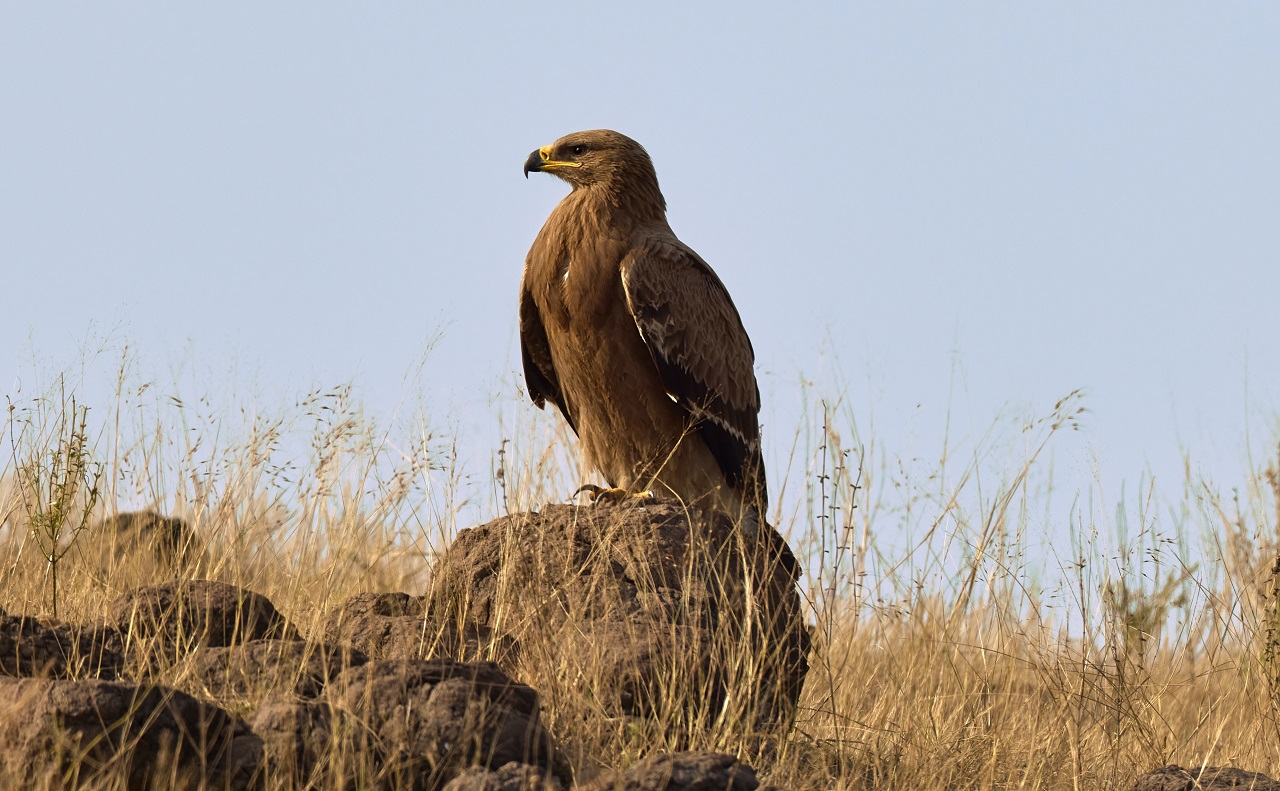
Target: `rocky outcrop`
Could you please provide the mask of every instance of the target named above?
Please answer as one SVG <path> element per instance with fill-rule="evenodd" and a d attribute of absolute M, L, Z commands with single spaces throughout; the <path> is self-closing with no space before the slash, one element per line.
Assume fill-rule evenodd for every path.
<path fill-rule="evenodd" d="M 646 715 L 676 706 L 695 706 L 697 710 L 679 712 L 687 720 L 708 721 L 722 716 L 725 708 L 743 721 L 759 725 L 789 722 L 805 676 L 810 642 L 798 595 L 795 561 L 782 538 L 770 529 L 745 531 L 720 514 L 685 507 L 671 500 L 581 506 L 551 505 L 540 512 L 515 514 L 463 531 L 434 567 L 433 585 L 425 608 L 440 620 L 476 624 L 519 642 L 523 651 L 553 657 L 563 675 L 588 688 L 606 711 L 616 715 Z"/>
<path fill-rule="evenodd" d="M 584 507 L 554 506 L 464 530 L 436 564 L 427 596 L 365 593 L 351 598 L 329 619 L 317 641 L 306 642 L 267 598 L 221 582 L 187 580 L 134 589 L 113 603 L 106 625 L 73 627 L 0 613 L 0 778 L 74 785 L 122 777 L 126 787 L 359 787 L 429 791 L 561 791 L 572 786 L 571 770 L 541 718 L 538 693 L 515 677 L 553 685 L 553 693 L 586 694 L 603 718 L 655 715 L 654 722 L 679 721 L 683 730 L 735 721 L 752 728 L 789 723 L 807 668 L 809 636 L 803 622 L 794 561 L 783 540 L 770 530 L 742 530 L 724 517 L 661 500 Z M 584 789 L 755 791 L 760 784 L 750 767 L 716 753 L 670 753 L 594 778 Z M 252 728 L 230 712 L 252 712 Z"/>
<path fill-rule="evenodd" d="M 77 784 L 121 777 L 130 789 L 175 783 L 180 787 L 250 788 L 266 779 L 288 788 L 316 782 L 361 783 L 373 788 L 438 789 L 470 769 L 496 771 L 504 784 L 535 775 L 554 788 L 570 775 L 540 717 L 537 694 L 489 662 L 468 663 L 450 658 L 370 661 L 350 644 L 305 643 L 266 597 L 223 583 L 191 581 L 137 589 L 121 597 L 112 608 L 115 627 L 73 628 L 0 613 L 0 674 L 65 678 L 127 670 L 140 679 L 158 680 L 177 668 L 182 691 L 151 684 L 42 678 L 0 679 L 0 779 Z M 384 653 L 420 654 L 420 642 L 408 642 L 409 626 L 418 641 L 427 621 L 419 601 L 403 595 L 358 597 L 334 619 L 336 635 L 379 645 Z M 252 729 L 212 701 L 240 710 L 256 706 Z M 397 645 L 394 637 L 401 628 L 406 642 Z M 530 767 L 514 775 L 508 764 Z"/>

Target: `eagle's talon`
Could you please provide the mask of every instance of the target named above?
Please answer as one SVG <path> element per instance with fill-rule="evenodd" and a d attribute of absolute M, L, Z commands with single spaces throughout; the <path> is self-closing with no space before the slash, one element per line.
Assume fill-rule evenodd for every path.
<path fill-rule="evenodd" d="M 597 506 L 602 502 L 617 504 L 630 500 L 646 501 L 655 499 L 656 495 L 650 489 L 639 492 L 630 492 L 624 488 L 607 488 L 592 484 L 583 484 L 572 494 L 571 499 L 575 499 L 584 492 L 588 494 L 590 501 Z"/>
<path fill-rule="evenodd" d="M 616 503 L 623 501 L 627 496 L 627 490 L 619 488 L 609 488 L 603 487 L 593 484 L 583 484 L 574 493 L 571 499 L 575 499 L 584 492 L 588 494 L 590 501 L 594 504 L 598 504 L 602 501 Z"/>
<path fill-rule="evenodd" d="M 619 504 L 625 501 L 628 497 L 628 490 L 621 488 L 607 488 L 595 487 L 595 491 L 591 498 L 594 505 L 599 505 L 602 503 Z"/>
<path fill-rule="evenodd" d="M 594 484 L 587 483 L 582 485 L 572 493 L 570 500 L 576 500 L 578 496 L 584 493 L 588 493 L 590 501 L 594 502 L 606 490 L 602 487 Z"/>

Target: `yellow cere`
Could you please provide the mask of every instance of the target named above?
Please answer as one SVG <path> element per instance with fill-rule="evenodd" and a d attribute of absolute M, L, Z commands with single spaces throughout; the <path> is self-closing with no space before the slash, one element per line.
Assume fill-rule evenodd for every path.
<path fill-rule="evenodd" d="M 552 160 L 551 157 L 552 146 L 547 145 L 539 148 L 539 155 L 545 167 L 545 168 L 566 167 L 570 167 L 575 168 L 580 167 L 580 163 L 570 161 Z"/>

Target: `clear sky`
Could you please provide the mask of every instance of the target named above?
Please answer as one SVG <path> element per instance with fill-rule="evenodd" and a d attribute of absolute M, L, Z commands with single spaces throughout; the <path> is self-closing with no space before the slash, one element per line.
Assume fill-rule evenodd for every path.
<path fill-rule="evenodd" d="M 113 349 L 127 341 L 161 378 L 174 365 L 249 372 L 261 392 L 289 396 L 309 386 L 352 380 L 372 410 L 390 410 L 405 391 L 404 375 L 437 332 L 441 338 L 412 383 L 466 432 L 469 452 L 484 458 L 493 448 L 480 423 L 519 368 L 514 307 L 524 253 L 565 186 L 550 177 L 520 177 L 527 153 L 571 130 L 609 126 L 642 141 L 654 158 L 675 230 L 716 268 L 734 296 L 756 347 L 770 464 L 778 464 L 799 418 L 798 382 L 842 368 L 855 409 L 870 420 L 890 453 L 936 455 L 949 404 L 954 432 L 977 434 L 1000 412 L 1043 412 L 1072 388 L 1088 388 L 1086 430 L 1055 451 L 1062 474 L 1133 480 L 1145 469 L 1177 478 L 1183 445 L 1207 474 L 1228 482 L 1243 473 L 1246 437 L 1259 458 L 1275 434 L 1280 395 L 1280 8 L 1274 2 L 718 4 L 133 3 L 3 3 L 0 25 L 0 390 L 19 393 L 28 349 L 56 368 L 105 337 Z"/>

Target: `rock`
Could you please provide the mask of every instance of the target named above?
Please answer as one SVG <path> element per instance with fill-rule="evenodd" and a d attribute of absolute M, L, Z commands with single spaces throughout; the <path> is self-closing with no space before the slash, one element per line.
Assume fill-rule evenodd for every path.
<path fill-rule="evenodd" d="M 120 776 L 131 790 L 158 787 L 206 787 L 246 789 L 254 784 L 261 760 L 261 741 L 241 721 L 222 710 L 174 690 L 98 680 L 0 679 L 0 753 L 0 775 L 34 780 L 59 778 L 63 787 L 93 778 Z M 68 778 L 69 770 L 79 774 Z"/>
<path fill-rule="evenodd" d="M 516 648 L 510 641 L 494 640 L 491 629 L 474 623 L 459 625 L 453 621 L 427 618 L 425 597 L 413 597 L 403 593 L 364 593 L 351 597 L 334 614 L 325 626 L 324 639 L 331 644 L 347 644 L 365 653 L 372 659 L 414 659 L 451 658 L 462 662 L 513 656 Z"/>
<path fill-rule="evenodd" d="M 1139 777 L 1132 787 L 1134 791 L 1224 791 L 1229 788 L 1241 791 L 1280 791 L 1280 783 L 1266 775 L 1229 767 L 1210 767 L 1186 769 L 1175 765 L 1168 765 L 1151 771 Z"/>
<path fill-rule="evenodd" d="M 701 628 L 664 623 L 660 629 L 639 619 L 628 621 L 599 621 L 582 623 L 577 629 L 573 639 L 559 641 L 551 650 L 556 667 L 570 668 L 572 673 L 592 680 L 592 694 L 595 699 L 612 701 L 618 711 L 630 715 L 643 715 L 657 708 L 666 688 L 670 691 L 671 669 L 685 665 L 684 681 L 720 685 L 713 693 L 712 707 L 718 707 L 723 701 L 724 674 L 716 672 L 712 659 L 715 649 L 707 632 Z"/>
<path fill-rule="evenodd" d="M 72 678 L 95 676 L 106 679 L 115 679 L 125 661 L 118 647 L 121 640 L 109 627 L 75 627 L 59 624 L 47 624 L 28 616 L 13 616 L 0 612 L 0 675 L 25 677 Z"/>
<path fill-rule="evenodd" d="M 712 752 L 683 752 L 654 755 L 638 762 L 623 772 L 604 773 L 592 782 L 580 787 L 581 791 L 755 791 L 761 786 L 753 770 L 730 755 Z"/>
<path fill-rule="evenodd" d="M 345 672 L 324 691 L 339 720 L 343 737 L 356 742 L 344 748 L 373 756 L 378 774 L 386 786 L 437 790 L 469 767 L 497 768 L 516 761 L 563 777 L 569 773 L 558 760 L 554 740 L 540 722 L 537 692 L 512 680 L 492 662 L 465 663 L 441 659 L 375 662 Z"/>
<path fill-rule="evenodd" d="M 252 722 L 252 730 L 262 739 L 266 774 L 285 787 L 313 787 L 321 785 L 321 775 L 332 743 L 332 711 L 328 703 L 283 701 L 271 701 L 260 706 Z"/>
<path fill-rule="evenodd" d="M 202 551 L 195 533 L 183 519 L 165 516 L 153 510 L 136 512 L 123 512 L 96 522 L 90 529 L 90 535 L 94 537 L 96 542 L 108 548 L 110 555 L 116 559 L 146 554 L 169 566 L 184 567 L 199 557 Z"/>
<path fill-rule="evenodd" d="M 533 766 L 513 762 L 507 764 L 496 770 L 474 767 L 466 770 L 459 774 L 444 787 L 443 791 L 559 791 L 562 786 L 554 777 L 548 777 L 545 771 Z"/>
<path fill-rule="evenodd" d="M 252 729 L 262 738 L 268 777 L 287 786 L 344 787 L 343 778 L 330 776 L 334 771 L 344 773 L 347 784 L 372 782 L 372 788 L 438 789 L 448 783 L 451 789 L 532 789 L 558 791 L 561 787 L 551 767 L 556 765 L 555 743 L 540 723 L 534 690 L 510 680 L 492 663 L 467 664 L 448 660 L 383 661 L 347 671 L 328 686 L 320 702 L 271 700 L 259 707 Z M 334 750 L 345 759 L 333 762 Z"/>
<path fill-rule="evenodd" d="M 259 639 L 298 639 L 296 631 L 266 598 L 250 591 L 225 583 L 201 580 L 189 580 L 139 588 L 123 594 L 111 606 L 112 619 L 116 628 L 131 642 L 153 638 L 161 638 L 167 649 L 174 652 L 190 650 L 198 646 L 221 647 Z"/>
<path fill-rule="evenodd" d="M 269 639 L 250 641 L 239 645 L 200 649 L 196 655 L 193 668 L 184 689 L 217 699 L 259 697 L 267 693 L 305 699 L 317 698 L 325 684 L 346 668 L 362 666 L 368 659 L 362 652 L 348 648 L 339 649 L 307 642 Z"/>
<path fill-rule="evenodd" d="M 698 708 L 678 715 L 706 723 L 720 716 L 726 704 L 740 721 L 756 726 L 789 723 L 808 668 L 810 640 L 796 583 L 796 564 L 784 541 L 770 527 L 753 540 L 723 515 L 685 507 L 671 499 L 586 506 L 549 505 L 538 513 L 514 514 L 462 532 L 435 565 L 427 610 L 440 619 L 476 623 L 517 641 L 526 654 L 555 656 L 561 677 L 588 687 L 609 715 L 644 715 L 691 702 Z"/>

